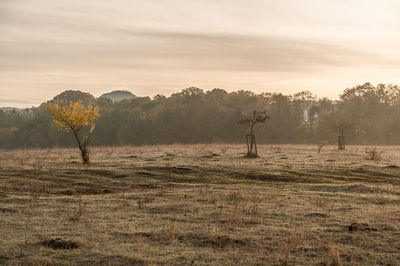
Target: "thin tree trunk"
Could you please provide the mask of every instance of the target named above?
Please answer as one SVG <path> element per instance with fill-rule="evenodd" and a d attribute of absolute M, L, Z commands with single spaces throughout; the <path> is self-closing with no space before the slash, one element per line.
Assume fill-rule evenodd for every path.
<path fill-rule="evenodd" d="M 89 164 L 90 162 L 89 157 L 89 153 L 87 149 L 86 145 L 81 145 L 80 148 L 82 159 L 84 163 L 85 164 Z"/>
<path fill-rule="evenodd" d="M 79 138 L 78 132 L 75 129 L 73 132 L 75 137 L 78 144 L 78 146 L 81 152 L 81 156 L 84 164 L 89 164 L 90 160 L 89 159 L 89 153 L 87 149 L 87 146 L 85 142 L 81 143 L 80 139 Z"/>

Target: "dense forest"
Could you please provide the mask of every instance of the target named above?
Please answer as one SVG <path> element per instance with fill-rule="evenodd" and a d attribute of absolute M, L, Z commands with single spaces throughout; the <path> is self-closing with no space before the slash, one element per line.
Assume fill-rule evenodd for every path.
<path fill-rule="evenodd" d="M 140 145 L 186 143 L 207 143 L 220 142 L 231 143 L 244 142 L 248 128 L 238 123 L 245 115 L 255 110 L 267 112 L 271 119 L 264 123 L 256 126 L 255 130 L 258 143 L 283 144 L 287 143 L 302 144 L 315 144 L 320 142 L 335 143 L 340 132 L 345 132 L 347 144 L 400 144 L 400 87 L 393 85 L 381 85 L 373 86 L 368 83 L 344 90 L 338 101 L 332 101 L 326 98 L 318 98 L 306 90 L 292 95 L 285 95 L 278 93 L 266 93 L 256 94 L 250 91 L 227 92 L 221 89 L 214 89 L 206 92 L 198 88 L 190 87 L 168 97 L 160 95 L 153 98 L 141 97 L 114 102 L 106 98 L 95 98 L 90 94 L 77 91 L 67 91 L 55 97 L 52 101 L 66 100 L 71 101 L 81 100 L 84 104 L 97 104 L 100 109 L 100 116 L 96 121 L 96 128 L 92 137 L 92 145 Z M 57 130 L 43 103 L 41 106 L 20 111 L 0 111 L 0 148 L 4 149 L 36 147 L 76 146 L 70 134 Z"/>

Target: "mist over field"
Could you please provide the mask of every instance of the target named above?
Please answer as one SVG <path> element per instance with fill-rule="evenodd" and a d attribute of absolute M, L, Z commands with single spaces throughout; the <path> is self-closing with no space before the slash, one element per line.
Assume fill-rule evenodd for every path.
<path fill-rule="evenodd" d="M 347 135 L 347 144 L 380 145 L 400 145 L 400 88 L 395 85 L 374 85 L 367 83 L 343 91 L 339 100 L 333 101 L 327 98 L 319 98 L 306 90 L 292 95 L 286 95 L 279 93 L 268 93 L 256 94 L 250 91 L 227 92 L 221 89 L 215 89 L 208 91 L 193 87 L 185 89 L 168 97 L 160 95 L 155 97 L 137 97 L 131 93 L 124 91 L 107 94 L 97 99 L 88 93 L 77 91 L 67 91 L 55 97 L 51 101 L 83 101 L 87 105 L 91 103 L 99 107 L 99 116 L 96 120 L 96 127 L 90 143 L 95 146 L 114 145 L 145 145 L 181 143 L 186 144 L 211 143 L 243 143 L 249 131 L 248 126 L 237 123 L 246 115 L 251 114 L 254 110 L 266 112 L 271 119 L 254 127 L 258 143 L 281 144 L 317 144 L 322 143 L 335 144 L 339 135 Z M 9 109 L 0 110 L 0 149 L 32 147 L 30 148 L 68 147 L 75 146 L 75 141 L 68 132 L 59 132 L 43 103 L 40 107 L 16 111 Z M 111 100 L 114 94 L 117 99 Z"/>

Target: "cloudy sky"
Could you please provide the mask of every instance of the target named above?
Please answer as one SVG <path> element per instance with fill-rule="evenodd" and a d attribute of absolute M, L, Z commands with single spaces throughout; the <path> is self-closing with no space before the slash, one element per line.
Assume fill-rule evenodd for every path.
<path fill-rule="evenodd" d="M 303 90 L 309 90 L 319 96 L 325 96 L 335 99 L 343 89 L 366 82 L 400 84 L 400 2 L 395 0 L 230 0 L 77 0 L 0 0 L 0 106 L 28 107 L 37 105 L 67 89 L 79 89 L 97 96 L 115 89 L 127 89 L 140 96 L 162 94 L 168 95 L 190 86 L 196 86 L 206 90 L 218 87 L 230 91 L 242 89 L 258 92 L 280 92 L 288 94 Z"/>

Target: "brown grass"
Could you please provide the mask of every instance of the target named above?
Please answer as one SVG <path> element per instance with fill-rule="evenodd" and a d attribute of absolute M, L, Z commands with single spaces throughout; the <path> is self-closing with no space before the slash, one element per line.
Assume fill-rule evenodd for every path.
<path fill-rule="evenodd" d="M 315 146 L 287 145 L 259 145 L 260 158 L 244 159 L 244 145 L 213 145 L 130 147 L 100 147 L 91 149 L 92 164 L 88 166 L 81 165 L 78 150 L 71 149 L 0 151 L 0 265 L 154 265 L 158 264 L 235 265 L 394 265 L 400 264 L 400 167 L 400 147 L 378 147 L 380 160 L 365 158 L 365 147 L 350 146 L 344 151 L 337 151 L 337 146 L 326 146 L 319 153 Z M 65 249 L 43 244 L 54 240 L 77 243 L 77 248 Z M 377 230 L 350 232 L 348 226 L 353 223 L 365 224 Z"/>

